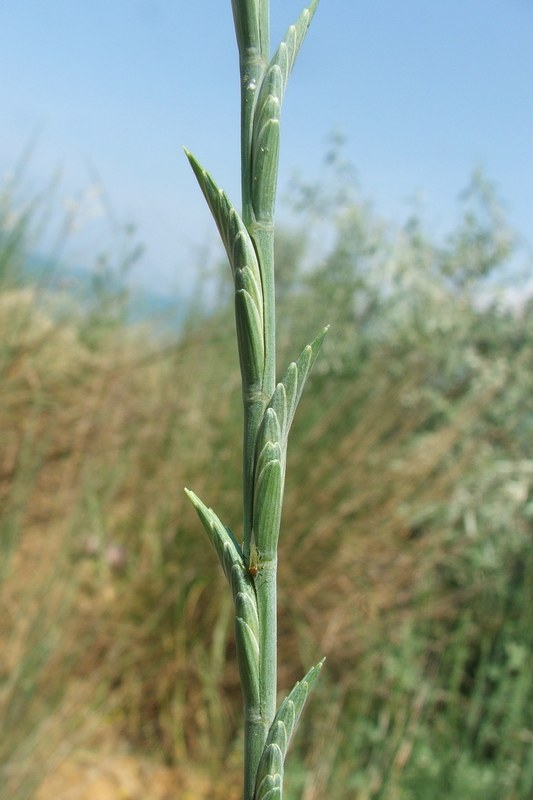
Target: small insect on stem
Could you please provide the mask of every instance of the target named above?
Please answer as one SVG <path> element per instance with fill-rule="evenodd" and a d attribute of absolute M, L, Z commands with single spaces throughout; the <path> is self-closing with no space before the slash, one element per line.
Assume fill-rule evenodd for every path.
<path fill-rule="evenodd" d="M 249 558 L 248 569 L 248 574 L 254 579 L 257 575 L 259 570 L 259 554 L 255 544 L 251 544 L 250 554 Z"/>

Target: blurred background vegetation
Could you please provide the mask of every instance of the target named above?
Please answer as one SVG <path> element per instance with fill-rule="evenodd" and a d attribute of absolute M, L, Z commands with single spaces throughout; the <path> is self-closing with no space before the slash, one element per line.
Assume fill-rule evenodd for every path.
<path fill-rule="evenodd" d="M 294 179 L 289 193 L 293 222 L 277 233 L 279 356 L 281 370 L 324 324 L 333 326 L 300 405 L 292 431 L 280 552 L 280 684 L 284 691 L 324 654 L 327 666 L 296 737 L 286 779 L 286 800 L 430 800 L 525 800 L 533 796 L 533 451 L 533 301 L 516 278 L 516 241 L 486 176 L 476 172 L 460 198 L 456 228 L 438 241 L 417 213 L 400 227 L 385 221 L 361 198 L 351 171 L 334 148 L 323 181 L 313 186 Z M 240 389 L 228 268 L 221 265 L 217 279 L 200 278 L 191 312 L 178 323 L 132 322 L 126 270 L 139 253 L 131 237 L 112 254 L 102 255 L 81 292 L 63 281 L 54 255 L 34 267 L 49 196 L 24 199 L 17 174 L 0 188 L 0 645 L 0 795 L 2 799 L 115 798 L 239 798 L 241 789 L 240 692 L 234 653 L 230 600 L 221 571 L 182 488 L 189 485 L 237 532 L 240 515 Z"/>

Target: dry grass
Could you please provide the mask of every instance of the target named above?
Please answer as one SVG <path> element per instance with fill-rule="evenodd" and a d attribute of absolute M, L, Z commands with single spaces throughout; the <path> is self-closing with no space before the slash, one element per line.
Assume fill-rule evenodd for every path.
<path fill-rule="evenodd" d="M 0 642 L 4 655 L 0 713 L 9 736 L 2 736 L 4 798 L 151 797 L 181 797 L 215 797 L 219 769 L 239 772 L 239 684 L 234 658 L 230 609 L 220 588 L 223 579 L 181 487 L 189 484 L 233 527 L 240 502 L 239 456 L 240 404 L 237 359 L 217 318 L 194 327 L 178 343 L 159 349 L 141 332 L 118 328 L 94 351 L 81 341 L 75 319 L 57 324 L 43 309 L 38 294 L 27 291 L 2 296 L 2 378 L 0 487 L 3 560 Z M 310 714 L 306 756 L 317 782 L 303 791 L 306 800 L 323 796 L 343 734 L 338 724 L 352 695 L 368 690 L 368 716 L 374 713 L 376 675 L 384 668 L 383 642 L 402 648 L 406 632 L 422 617 L 437 622 L 457 618 L 461 596 L 438 590 L 439 565 L 456 556 L 461 544 L 451 533 L 446 511 L 478 448 L 470 432 L 502 381 L 496 380 L 464 399 L 437 423 L 431 396 L 423 390 L 427 363 L 415 358 L 400 371 L 389 369 L 385 352 L 354 381 L 314 379 L 293 432 L 280 553 L 280 682 L 286 688 L 301 674 L 303 664 L 326 654 L 329 674 Z M 380 701 L 394 701 L 402 713 L 380 722 L 380 737 L 389 743 L 382 762 L 400 770 L 407 760 L 426 697 L 423 686 L 403 700 L 384 676 Z"/>

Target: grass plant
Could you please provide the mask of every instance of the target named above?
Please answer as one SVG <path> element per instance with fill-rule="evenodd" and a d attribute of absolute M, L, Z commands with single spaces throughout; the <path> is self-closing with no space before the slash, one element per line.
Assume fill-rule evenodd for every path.
<path fill-rule="evenodd" d="M 328 656 L 283 776 L 286 800 L 407 800 L 437 797 L 448 800 L 529 800 L 533 795 L 533 547 L 533 304 L 526 294 L 517 307 L 488 301 L 483 275 L 492 260 L 489 282 L 509 287 L 508 234 L 488 205 L 459 206 L 460 219 L 448 239 L 436 241 L 420 218 L 400 227 L 380 219 L 350 186 L 338 205 L 337 179 L 328 172 L 315 187 L 299 187 L 302 229 L 277 227 L 278 357 L 283 364 L 293 356 L 293 341 L 309 341 L 325 305 L 335 309 L 335 336 L 327 337 L 306 386 L 305 409 L 292 423 L 279 558 L 278 683 L 290 688 L 319 654 Z M 241 505 L 241 382 L 227 292 L 220 292 L 218 305 L 200 308 L 171 341 L 127 325 L 121 315 L 91 314 L 89 304 L 61 303 L 29 282 L 28 254 L 36 248 L 29 206 L 0 191 L 0 275 L 0 391 L 0 800 L 42 800 L 67 795 L 162 800 L 176 793 L 185 800 L 238 800 L 243 766 L 242 695 L 235 663 L 234 606 L 223 575 L 201 532 L 193 506 L 176 485 L 190 485 L 228 521 L 238 518 Z M 316 254 L 317 219 L 331 220 L 326 253 Z M 126 557 L 121 567 L 107 557 L 118 546 Z"/>
<path fill-rule="evenodd" d="M 191 490 L 186 490 L 218 554 L 233 595 L 237 652 L 244 705 L 244 800 L 282 800 L 284 763 L 288 746 L 308 694 L 317 679 L 322 662 L 310 669 L 277 709 L 277 556 L 285 477 L 289 429 L 307 377 L 318 354 L 326 329 L 291 363 L 282 381 L 277 383 L 274 253 L 274 217 L 279 156 L 281 107 L 289 75 L 319 1 L 314 0 L 291 27 L 271 59 L 269 29 L 270 0 L 233 0 L 232 5 L 239 56 L 241 96 L 241 165 L 242 215 L 237 212 L 224 192 L 190 152 L 186 152 L 218 228 L 231 265 L 235 290 L 235 316 L 242 383 L 243 413 L 243 536 L 241 545 L 229 528 Z"/>

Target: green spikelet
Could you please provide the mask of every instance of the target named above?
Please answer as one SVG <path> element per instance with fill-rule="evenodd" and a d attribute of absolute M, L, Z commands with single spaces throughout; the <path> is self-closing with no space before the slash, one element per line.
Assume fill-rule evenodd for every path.
<path fill-rule="evenodd" d="M 281 798 L 282 794 L 284 762 L 288 747 L 308 696 L 316 682 L 323 664 L 323 660 L 318 664 L 312 667 L 301 681 L 297 682 L 289 694 L 281 704 L 269 731 L 257 774 L 255 795 L 254 800 L 264 800 L 275 797 Z"/>

